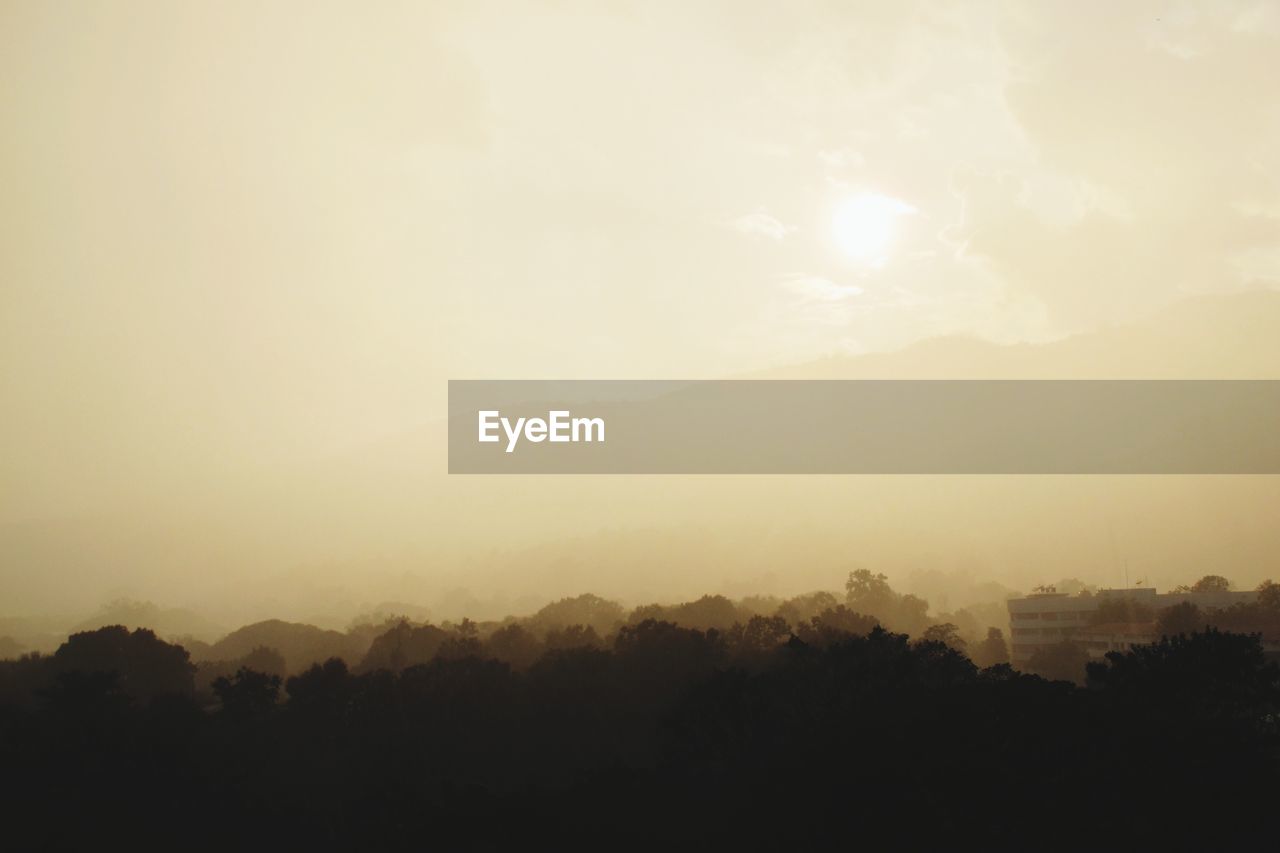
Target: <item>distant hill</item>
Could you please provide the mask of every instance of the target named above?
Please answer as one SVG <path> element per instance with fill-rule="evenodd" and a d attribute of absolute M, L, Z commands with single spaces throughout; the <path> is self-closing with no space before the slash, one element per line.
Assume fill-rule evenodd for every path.
<path fill-rule="evenodd" d="M 0 660 L 11 659 L 18 657 L 27 651 L 25 645 L 8 636 L 0 636 Z"/>
<path fill-rule="evenodd" d="M 182 636 L 194 637 L 199 640 L 210 641 L 224 634 L 227 628 L 211 621 L 201 614 L 189 608 L 163 608 L 151 602 L 118 599 L 102 607 L 92 616 L 80 621 L 68 633 L 91 631 L 105 626 L 122 625 L 131 629 L 148 628 L 163 638 Z"/>
<path fill-rule="evenodd" d="M 240 659 L 260 647 L 275 649 L 284 657 L 288 673 L 295 673 L 333 657 L 340 657 L 348 661 L 358 661 L 367 651 L 368 643 L 366 639 L 308 625 L 277 620 L 267 620 L 240 628 L 215 643 L 204 652 L 204 659 L 213 661 Z"/>
<path fill-rule="evenodd" d="M 794 379 L 1029 379 L 1125 378 L 1142 379 L 1280 378 L 1280 291 L 1257 291 L 1246 293 L 1188 298 L 1134 324 L 1113 327 L 1044 344 L 1001 345 L 974 338 L 955 336 L 925 340 L 899 351 L 836 357 L 752 373 L 741 378 Z"/>

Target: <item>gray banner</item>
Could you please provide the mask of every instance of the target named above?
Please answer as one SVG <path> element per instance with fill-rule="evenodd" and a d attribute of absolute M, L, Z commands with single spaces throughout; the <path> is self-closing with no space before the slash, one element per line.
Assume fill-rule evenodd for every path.
<path fill-rule="evenodd" d="M 456 474 L 690 474 L 1280 474 L 1280 381 L 821 381 L 621 381 L 455 380 L 449 383 L 449 472 Z"/>

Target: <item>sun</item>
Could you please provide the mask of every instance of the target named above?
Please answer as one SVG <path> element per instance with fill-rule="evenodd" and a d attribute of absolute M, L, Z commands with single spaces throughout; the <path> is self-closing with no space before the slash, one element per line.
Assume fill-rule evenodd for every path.
<path fill-rule="evenodd" d="M 898 230 L 899 218 L 916 212 L 915 208 L 901 200 L 877 193 L 864 193 L 844 199 L 836 206 L 832 219 L 832 232 L 836 245 L 850 258 L 860 263 L 871 265 L 881 265 L 886 261 Z"/>

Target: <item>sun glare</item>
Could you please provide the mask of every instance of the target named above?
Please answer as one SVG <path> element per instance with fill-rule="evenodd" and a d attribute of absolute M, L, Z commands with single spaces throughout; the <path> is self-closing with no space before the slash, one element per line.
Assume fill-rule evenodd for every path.
<path fill-rule="evenodd" d="M 898 199 L 876 193 L 864 193 L 845 199 L 837 205 L 832 218 L 832 232 L 836 243 L 843 252 L 854 260 L 864 264 L 878 265 L 886 261 L 898 229 L 898 219 L 916 212 L 914 207 Z"/>

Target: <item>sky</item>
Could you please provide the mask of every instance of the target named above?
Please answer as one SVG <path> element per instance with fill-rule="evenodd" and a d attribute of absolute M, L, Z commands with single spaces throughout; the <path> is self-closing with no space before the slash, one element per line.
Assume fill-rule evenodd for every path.
<path fill-rule="evenodd" d="M 968 335 L 999 343 L 1043 342 L 1135 321 L 1187 296 L 1280 288 L 1280 4 L 1261 2 L 322 3 L 0 2 L 0 478 L 0 522 L 88 516 L 183 495 L 235 497 L 239 485 L 404 434 L 443 415 L 447 378 L 691 378 L 728 376 L 836 355 L 887 352 L 942 335 Z"/>

